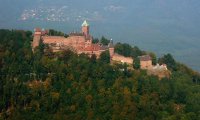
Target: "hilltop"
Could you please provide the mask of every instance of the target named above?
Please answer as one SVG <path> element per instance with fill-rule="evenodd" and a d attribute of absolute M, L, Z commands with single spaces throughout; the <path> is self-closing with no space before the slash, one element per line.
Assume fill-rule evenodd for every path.
<path fill-rule="evenodd" d="M 68 119 L 134 119 L 138 120 L 143 119 L 153 120 L 157 119 L 161 120 L 190 119 L 198 120 L 200 118 L 199 114 L 200 106 L 200 75 L 185 65 L 176 61 L 171 54 L 167 54 L 158 59 L 154 53 L 151 53 L 154 62 L 165 63 L 171 72 L 171 76 L 160 79 L 156 76 L 148 74 L 146 70 L 137 69 L 137 63 L 134 64 L 135 69 L 128 69 L 128 65 L 119 63 L 114 65 L 110 64 L 110 59 L 107 51 L 103 52 L 98 59 L 94 56 L 89 57 L 85 54 L 81 54 L 79 55 L 69 50 L 57 52 L 44 51 L 45 47 L 42 43 L 36 49 L 33 53 L 31 43 L 33 39 L 32 32 L 20 30 L 0 30 L 0 71 L 1 75 L 0 80 L 0 119 L 13 119 L 18 120 L 25 119 L 42 119 L 46 120 L 51 119 L 58 119 L 56 120 Z M 118 54 L 128 57 L 135 57 L 140 56 L 150 52 L 141 50 L 136 46 L 131 46 L 125 43 L 116 43 L 115 50 Z M 99 40 L 102 41 L 107 38 L 103 38 Z"/>
<path fill-rule="evenodd" d="M 200 17 L 199 13 L 200 9 L 200 1 L 196 0 L 179 0 L 166 0 L 168 1 L 160 0 L 124 0 L 126 1 L 118 0 L 100 0 L 102 1 L 87 0 L 87 2 L 82 2 L 82 0 L 58 0 L 54 1 L 50 0 L 5 0 L 0 6 L 0 28 L 15 29 L 33 30 L 34 27 L 39 26 L 46 28 L 51 28 L 67 32 L 79 28 L 79 23 L 86 19 L 92 22 L 95 30 L 92 34 L 98 37 L 105 36 L 108 38 L 112 38 L 118 42 L 125 42 L 131 45 L 136 45 L 147 51 L 154 51 L 159 57 L 168 52 L 170 53 L 179 61 L 186 64 L 192 68 L 200 72 L 200 53 L 199 40 L 200 36 L 199 32 L 200 24 Z M 110 32 L 103 32 L 108 31 Z"/>

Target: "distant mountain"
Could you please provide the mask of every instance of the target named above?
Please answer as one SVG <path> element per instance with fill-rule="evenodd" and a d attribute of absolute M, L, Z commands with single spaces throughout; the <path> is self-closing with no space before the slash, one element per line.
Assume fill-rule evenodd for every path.
<path fill-rule="evenodd" d="M 90 0 L 85 1 L 81 0 L 41 0 L 27 1 L 29 0 L 7 0 L 2 2 L 5 4 L 0 4 L 0 28 L 7 28 L 26 29 L 33 30 L 34 27 L 38 26 L 48 28 L 52 28 L 67 32 L 79 30 L 81 22 L 85 19 L 89 20 L 91 25 L 91 32 L 97 37 L 103 35 L 116 41 L 127 42 L 133 45 L 137 45 L 146 50 L 157 51 L 157 54 L 161 55 L 165 53 L 172 53 L 179 60 L 189 65 L 195 69 L 200 71 L 200 65 L 198 61 L 200 61 L 200 47 L 198 46 L 200 43 L 199 39 L 200 37 L 200 0 L 150 0 L 102 0 L 98 1 Z"/>

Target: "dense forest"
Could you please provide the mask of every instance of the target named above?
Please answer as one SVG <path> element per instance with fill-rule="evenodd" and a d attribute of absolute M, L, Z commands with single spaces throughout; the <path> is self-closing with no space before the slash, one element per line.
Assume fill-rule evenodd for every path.
<path fill-rule="evenodd" d="M 112 65 L 109 62 L 109 56 L 108 52 L 102 53 L 99 60 L 94 55 L 90 58 L 84 54 L 78 55 L 70 51 L 65 51 L 56 53 L 52 53 L 50 49 L 44 50 L 45 46 L 41 43 L 34 53 L 33 53 L 31 48 L 32 32 L 28 31 L 14 30 L 0 30 L 0 119 L 15 120 L 66 120 L 70 119 L 77 120 L 87 119 L 104 120 L 110 120 L 108 119 L 119 120 L 200 120 L 200 75 L 186 66 L 176 61 L 171 54 L 167 54 L 160 58 L 156 58 L 155 53 L 150 53 L 153 59 L 154 64 L 159 63 L 166 63 L 171 73 L 170 78 L 164 78 L 160 80 L 155 76 L 148 76 L 146 71 L 138 69 L 132 70 L 127 69 L 127 65 L 122 64 Z M 130 56 L 134 58 L 147 52 L 141 50 L 137 47 L 122 43 L 116 43 L 115 48 L 116 52 L 125 56 Z M 102 38 L 101 41 L 105 41 L 106 45 L 106 38 Z"/>

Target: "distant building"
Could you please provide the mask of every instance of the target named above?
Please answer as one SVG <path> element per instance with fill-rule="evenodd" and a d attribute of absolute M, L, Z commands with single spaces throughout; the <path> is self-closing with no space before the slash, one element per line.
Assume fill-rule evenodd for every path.
<path fill-rule="evenodd" d="M 142 55 L 144 56 L 139 56 L 140 62 L 140 68 L 143 69 L 148 69 L 152 68 L 152 58 L 148 55 Z"/>
<path fill-rule="evenodd" d="M 167 69 L 167 65 L 165 64 L 163 64 L 161 65 L 158 64 L 154 66 L 150 69 L 148 69 L 147 74 L 149 75 L 153 75 L 158 76 L 159 79 L 165 78 L 169 78 L 171 74 L 171 72 Z"/>
<path fill-rule="evenodd" d="M 99 58 L 101 53 L 107 50 L 109 50 L 110 56 L 112 61 L 118 61 L 130 64 L 134 63 L 132 58 L 122 56 L 118 54 L 114 53 L 114 46 L 112 42 L 107 46 L 103 45 L 99 43 L 93 44 L 92 41 L 93 40 L 91 35 L 90 34 L 89 25 L 86 20 L 85 20 L 82 25 L 82 31 L 80 32 L 73 32 L 68 35 L 70 36 L 66 38 L 63 36 L 49 36 L 47 30 L 41 30 L 40 28 L 36 28 L 34 31 L 32 46 L 33 51 L 38 45 L 39 47 L 40 42 L 42 42 L 50 47 L 54 53 L 55 52 L 62 51 L 62 50 L 69 49 L 77 53 L 78 54 L 84 53 L 90 55 L 88 56 L 96 55 L 98 59 Z"/>
<path fill-rule="evenodd" d="M 167 66 L 168 65 L 164 64 L 161 65 L 158 64 L 152 67 L 153 70 L 168 70 Z"/>
<path fill-rule="evenodd" d="M 142 55 L 144 56 L 139 56 L 140 62 L 140 68 L 146 70 L 147 70 L 147 74 L 149 75 L 153 75 L 158 76 L 159 79 L 165 78 L 166 76 L 168 79 L 171 73 L 167 68 L 167 65 L 165 64 L 160 65 L 158 64 L 154 66 L 152 64 L 152 58 L 148 55 Z"/>

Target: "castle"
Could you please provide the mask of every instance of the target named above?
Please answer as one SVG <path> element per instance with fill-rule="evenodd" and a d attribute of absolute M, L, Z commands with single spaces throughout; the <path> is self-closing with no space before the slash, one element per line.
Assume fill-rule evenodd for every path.
<path fill-rule="evenodd" d="M 69 37 L 59 36 L 49 36 L 47 30 L 41 30 L 40 28 L 36 28 L 34 31 L 32 46 L 33 51 L 38 45 L 39 47 L 40 42 L 42 42 L 50 47 L 54 53 L 55 52 L 62 51 L 62 50 L 69 49 L 73 51 L 78 54 L 84 53 L 88 55 L 89 56 L 96 55 L 97 58 L 99 58 L 102 52 L 108 50 L 110 54 L 111 61 L 121 62 L 124 63 L 131 64 L 133 63 L 133 59 L 130 57 L 125 57 L 114 52 L 114 46 L 112 42 L 112 41 L 106 46 L 99 43 L 94 44 L 93 42 L 92 44 L 93 39 L 90 33 L 89 25 L 86 20 L 82 23 L 82 31 L 80 32 L 73 32 L 69 34 Z"/>
<path fill-rule="evenodd" d="M 81 32 L 71 32 L 67 38 L 63 36 L 52 36 L 48 35 L 48 30 L 41 30 L 40 28 L 36 28 L 34 31 L 32 46 L 34 52 L 35 48 L 39 46 L 40 42 L 42 42 L 48 46 L 54 52 L 56 52 L 66 50 L 70 50 L 78 54 L 79 55 L 83 53 L 88 55 L 90 57 L 95 54 L 98 59 L 103 51 L 109 50 L 110 58 L 111 63 L 125 63 L 129 65 L 133 65 L 133 58 L 120 55 L 116 53 L 112 41 L 107 45 L 103 45 L 99 43 L 93 43 L 93 39 L 91 35 L 90 36 L 89 24 L 85 20 L 82 25 L 82 28 Z M 158 78 L 162 78 L 170 75 L 169 74 L 169 73 L 166 65 L 159 65 L 153 66 L 152 63 L 152 58 L 148 55 L 142 55 L 144 56 L 139 56 L 140 64 L 140 68 L 146 70 L 147 70 L 149 75 L 156 75 L 160 77 Z"/>

